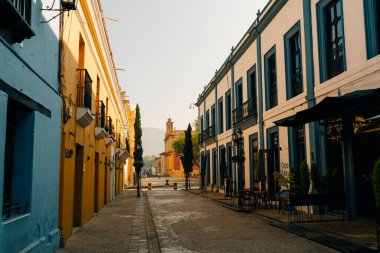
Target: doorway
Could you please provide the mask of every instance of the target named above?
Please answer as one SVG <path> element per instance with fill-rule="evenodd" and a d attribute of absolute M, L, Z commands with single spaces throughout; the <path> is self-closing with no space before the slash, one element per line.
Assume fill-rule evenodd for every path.
<path fill-rule="evenodd" d="M 95 213 L 99 211 L 99 153 L 96 152 L 95 155 L 95 174 L 94 191 L 94 211 Z"/>
<path fill-rule="evenodd" d="M 105 157 L 104 170 L 105 174 L 104 172 L 104 205 L 108 204 L 107 203 L 107 186 L 108 178 L 107 180 L 108 172 L 107 168 L 108 166 L 108 159 L 109 158 Z"/>
<path fill-rule="evenodd" d="M 270 194 L 278 193 L 279 192 L 279 188 L 276 184 L 274 178 L 274 172 L 279 172 L 280 165 L 279 156 L 279 137 L 278 128 L 276 127 L 267 130 L 267 142 L 268 140 L 267 147 L 268 145 L 267 154 L 267 168 L 268 186 L 268 190 Z"/>
<path fill-rule="evenodd" d="M 75 170 L 74 191 L 74 200 L 73 221 L 73 225 L 74 227 L 78 227 L 82 225 L 81 223 L 82 219 L 82 209 L 83 179 L 84 163 L 83 159 L 84 155 L 84 149 L 82 145 L 76 144 L 75 166 Z"/>
<path fill-rule="evenodd" d="M 380 150 L 379 146 L 380 140 L 380 114 L 378 117 L 354 123 L 354 127 L 353 150 L 356 191 L 356 198 L 357 212 L 358 216 L 369 218 L 375 218 L 375 199 L 372 188 L 370 177 L 375 163 L 380 156 Z"/>

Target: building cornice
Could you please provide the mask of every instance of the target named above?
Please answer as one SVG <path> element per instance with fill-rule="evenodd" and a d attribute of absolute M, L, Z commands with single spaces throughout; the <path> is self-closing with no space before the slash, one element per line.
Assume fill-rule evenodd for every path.
<path fill-rule="evenodd" d="M 277 1 L 269 0 L 262 12 L 258 12 L 256 20 L 253 23 L 248 30 L 233 49 L 230 54 L 220 68 L 216 72 L 212 79 L 204 89 L 202 93 L 198 97 L 196 105 L 198 106 L 205 101 L 206 97 L 210 94 L 215 87 L 224 77 L 231 69 L 232 65 L 236 63 L 257 38 L 260 33 L 265 30 L 265 29 L 273 19 L 280 11 L 289 0 L 283 0 Z"/>
<path fill-rule="evenodd" d="M 107 80 L 108 86 L 114 99 L 113 100 L 118 102 L 116 108 L 120 118 L 126 123 L 126 119 L 122 112 L 120 95 L 117 94 L 118 84 L 117 78 L 111 78 L 111 74 L 110 72 L 112 69 L 115 73 L 115 69 L 112 61 L 111 63 L 112 65 L 111 69 L 107 62 L 105 56 L 102 50 L 102 48 L 95 25 L 94 20 L 91 14 L 91 11 L 88 4 L 88 1 L 84 0 L 80 0 L 80 2 L 83 12 L 87 24 L 97 52 L 99 59 Z M 106 33 L 104 22 L 102 27 Z M 107 47 L 111 47 L 109 43 L 107 43 Z M 110 48 L 108 48 L 109 52 L 107 53 L 111 54 Z M 100 6 L 98 6 L 99 10 L 100 12 Z M 125 125 L 123 122 L 123 126 Z"/>

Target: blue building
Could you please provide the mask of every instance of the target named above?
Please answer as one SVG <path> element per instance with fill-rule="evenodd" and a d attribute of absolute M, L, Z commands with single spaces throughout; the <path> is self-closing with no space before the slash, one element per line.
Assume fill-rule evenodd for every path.
<path fill-rule="evenodd" d="M 54 1 L 28 0 L 0 0 L 0 207 L 0 252 L 53 252 L 59 247 L 60 233 L 58 226 L 60 135 L 61 109 L 61 99 L 59 91 L 59 18 L 54 19 L 47 23 L 57 12 L 41 10 Z M 56 1 L 54 8 L 59 8 L 59 1 Z"/>

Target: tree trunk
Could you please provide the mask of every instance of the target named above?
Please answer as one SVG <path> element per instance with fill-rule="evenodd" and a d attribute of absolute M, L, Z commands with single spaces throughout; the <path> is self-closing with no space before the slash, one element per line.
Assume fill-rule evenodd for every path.
<path fill-rule="evenodd" d="M 138 173 L 137 176 L 137 198 L 140 198 L 140 173 Z"/>

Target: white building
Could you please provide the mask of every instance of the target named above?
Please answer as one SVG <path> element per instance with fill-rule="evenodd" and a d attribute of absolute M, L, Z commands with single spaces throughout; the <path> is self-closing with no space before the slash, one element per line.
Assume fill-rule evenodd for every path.
<path fill-rule="evenodd" d="M 232 178 L 235 193 L 244 188 L 262 187 L 258 181 L 263 178 L 257 165 L 260 155 L 264 162 L 265 172 L 262 188 L 267 190 L 274 198 L 279 190 L 275 183 L 273 176 L 274 171 L 284 172 L 290 169 L 297 174 L 299 170 L 299 164 L 305 159 L 309 165 L 314 162 L 322 175 L 336 170 L 336 183 L 345 193 L 348 217 L 365 216 L 374 217 L 374 198 L 367 178 L 371 171 L 374 163 L 380 155 L 378 144 L 380 140 L 379 118 L 372 118 L 380 114 L 380 55 L 380 2 L 373 0 L 345 1 L 341 0 L 285 0 L 283 1 L 269 1 L 264 10 L 258 13 L 255 21 L 199 96 L 198 101 L 200 129 L 201 133 L 200 150 L 201 156 L 206 158 L 203 167 L 206 171 L 205 181 L 209 189 L 220 189 L 224 186 L 219 166 L 224 158 L 227 162 L 227 175 Z M 242 144 L 238 151 L 233 142 L 233 131 L 242 130 Z M 240 167 L 231 161 L 238 152 L 246 157 Z M 365 194 L 366 198 L 360 198 L 361 194 Z"/>

